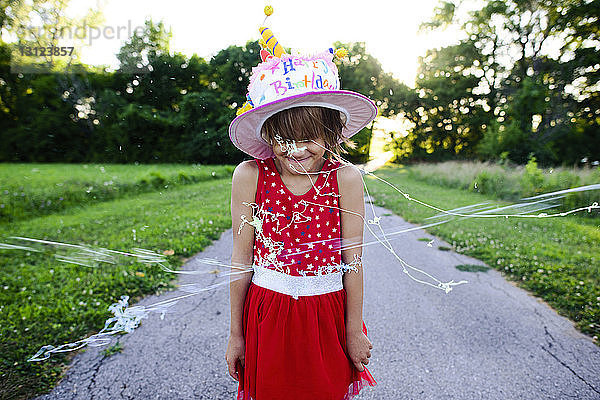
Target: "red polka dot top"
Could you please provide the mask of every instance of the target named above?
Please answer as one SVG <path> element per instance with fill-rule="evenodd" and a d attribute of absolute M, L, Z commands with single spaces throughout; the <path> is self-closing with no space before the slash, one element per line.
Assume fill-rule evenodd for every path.
<path fill-rule="evenodd" d="M 309 175 L 313 181 L 313 185 L 309 191 L 301 195 L 295 195 L 284 184 L 272 158 L 264 160 L 255 160 L 259 168 L 259 174 L 254 209 L 254 221 L 258 217 L 262 222 L 255 226 L 254 264 L 294 276 L 313 276 L 341 272 L 341 253 L 340 248 L 341 238 L 339 201 L 339 191 L 337 179 L 337 170 L 342 163 L 327 159 L 318 175 L 314 174 Z"/>

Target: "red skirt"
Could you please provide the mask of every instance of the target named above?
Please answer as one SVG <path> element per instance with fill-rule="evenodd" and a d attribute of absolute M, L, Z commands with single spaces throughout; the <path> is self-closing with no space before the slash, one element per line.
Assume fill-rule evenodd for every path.
<path fill-rule="evenodd" d="M 237 400 L 304 400 L 308 399 L 331 400 L 350 400 L 366 385 L 375 386 L 376 382 L 366 367 L 361 373 L 354 366 L 347 355 L 345 321 L 346 289 L 314 296 L 301 296 L 296 300 L 292 296 L 273 291 L 251 283 L 245 300 L 243 316 L 243 326 L 245 338 L 245 367 L 237 366 L 240 371 Z M 363 333 L 367 333 L 365 325 L 363 321 Z"/>

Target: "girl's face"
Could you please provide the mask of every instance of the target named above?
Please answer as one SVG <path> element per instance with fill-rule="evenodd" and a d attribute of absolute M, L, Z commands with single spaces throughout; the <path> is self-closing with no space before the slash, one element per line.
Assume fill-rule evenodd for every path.
<path fill-rule="evenodd" d="M 299 150 L 290 154 L 285 150 L 286 144 L 290 148 L 289 144 L 293 144 L 293 142 L 286 142 L 278 143 L 276 140 L 273 145 L 273 151 L 282 168 L 289 174 L 300 175 L 306 172 L 317 172 L 322 168 L 323 162 L 323 157 L 325 153 L 325 141 L 321 138 L 313 140 L 299 141 L 295 142 L 296 146 Z"/>

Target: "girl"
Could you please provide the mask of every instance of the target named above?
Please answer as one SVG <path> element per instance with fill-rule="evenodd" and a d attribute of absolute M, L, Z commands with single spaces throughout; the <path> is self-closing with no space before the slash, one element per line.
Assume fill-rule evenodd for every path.
<path fill-rule="evenodd" d="M 270 233 L 272 241 L 283 239 L 283 256 L 294 253 L 266 273 L 272 274 L 254 283 L 251 272 L 230 284 L 231 328 L 226 357 L 230 375 L 239 382 L 238 399 L 347 399 L 358 393 L 364 384 L 374 385 L 375 381 L 363 365 L 368 365 L 372 347 L 362 321 L 363 280 L 361 263 L 342 275 L 343 289 L 333 286 L 328 293 L 312 295 L 308 292 L 294 298 L 294 293 L 281 293 L 273 289 L 290 288 L 285 283 L 280 286 L 268 280 L 291 278 L 291 285 L 296 283 L 294 279 L 325 279 L 339 277 L 340 271 L 325 273 L 339 259 L 340 251 L 330 250 L 340 245 L 330 238 L 342 238 L 342 246 L 350 248 L 341 251 L 341 262 L 350 263 L 361 256 L 364 209 L 363 187 L 360 172 L 353 166 L 342 166 L 329 155 L 325 159 L 326 149 L 339 156 L 340 147 L 331 145 L 342 139 L 342 123 L 339 111 L 320 107 L 298 107 L 278 112 L 265 122 L 263 129 L 266 141 L 273 144 L 274 158 L 242 162 L 233 174 L 231 208 L 234 231 L 232 266 L 250 266 L 269 249 L 253 230 L 241 228 L 239 236 L 235 234 L 245 219 L 253 210 L 250 204 L 271 204 L 271 215 L 280 211 L 286 216 L 284 220 L 265 218 L 262 223 L 262 234 Z M 303 146 L 291 155 L 286 151 L 294 142 Z M 299 213 L 287 229 L 283 229 L 291 219 L 292 209 Z M 334 205 L 339 200 L 339 205 L 326 211 L 318 205 Z M 325 238 L 326 245 L 318 245 L 314 242 Z M 289 258 L 307 260 L 297 264 Z M 285 134 L 286 143 L 276 133 Z M 315 291 L 322 291 L 319 284 L 315 284 Z M 337 208 L 350 211 L 340 213 Z"/>
<path fill-rule="evenodd" d="M 365 366 L 369 363 L 372 346 L 362 319 L 363 279 L 360 260 L 363 235 L 364 205 L 362 177 L 357 168 L 339 162 L 340 145 L 374 119 L 378 110 L 371 100 L 357 93 L 340 90 L 337 68 L 332 61 L 334 50 L 311 56 L 282 54 L 281 46 L 268 29 L 260 27 L 264 40 L 261 55 L 263 62 L 252 70 L 246 101 L 229 127 L 230 138 L 238 148 L 254 158 L 238 165 L 233 174 L 231 205 L 233 236 L 232 266 L 240 271 L 230 285 L 231 319 L 229 340 L 225 356 L 230 375 L 239 382 L 237 400 L 340 400 L 353 398 L 365 385 L 377 384 Z"/>

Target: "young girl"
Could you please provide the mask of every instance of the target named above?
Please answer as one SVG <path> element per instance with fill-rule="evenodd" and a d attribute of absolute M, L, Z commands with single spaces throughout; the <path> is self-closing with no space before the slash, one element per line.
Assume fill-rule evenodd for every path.
<path fill-rule="evenodd" d="M 362 177 L 357 168 L 336 160 L 341 150 L 340 144 L 359 131 L 376 117 L 377 109 L 371 100 L 357 93 L 340 90 L 337 68 L 332 61 L 334 50 L 311 56 L 286 55 L 268 28 L 260 27 L 264 41 L 261 55 L 263 62 L 252 70 L 247 100 L 229 127 L 230 138 L 238 148 L 254 158 L 239 164 L 233 174 L 231 205 L 233 236 L 232 266 L 238 268 L 237 275 L 230 283 L 231 318 L 230 335 L 225 358 L 231 376 L 239 382 L 237 400 L 340 400 L 353 398 L 365 385 L 377 384 L 367 369 L 372 347 L 362 318 L 363 286 L 361 256 L 362 252 L 364 205 Z"/>
<path fill-rule="evenodd" d="M 337 149 L 326 146 L 340 141 L 342 124 L 339 112 L 331 109 L 302 107 L 284 110 L 269 118 L 262 128 L 269 142 L 273 142 L 274 158 L 246 161 L 237 166 L 233 176 L 231 206 L 234 232 L 232 265 L 247 266 L 264 259 L 272 241 L 283 241 L 281 262 L 274 264 L 272 270 L 265 266 L 256 266 L 257 271 L 231 283 L 231 329 L 226 358 L 230 375 L 239 381 L 238 399 L 320 399 L 343 400 L 357 394 L 364 384 L 374 385 L 375 381 L 366 369 L 373 346 L 367 337 L 362 318 L 363 281 L 361 263 L 341 276 L 340 261 L 349 264 L 360 257 L 363 226 L 364 204 L 362 179 L 357 169 L 325 157 L 327 149 L 337 153 Z M 244 227 L 236 234 L 245 216 L 253 214 L 249 204 L 269 206 L 262 215 L 284 214 L 277 219 L 264 218 L 260 235 Z M 284 138 L 293 140 L 303 148 L 290 156 L 285 150 L 291 142 L 276 142 L 275 132 L 287 133 Z M 339 237 L 346 250 L 339 251 Z M 303 293 L 293 293 L 303 288 L 309 289 Z M 339 212 L 338 208 L 356 213 Z M 322 280 L 321 284 L 310 280 Z"/>

